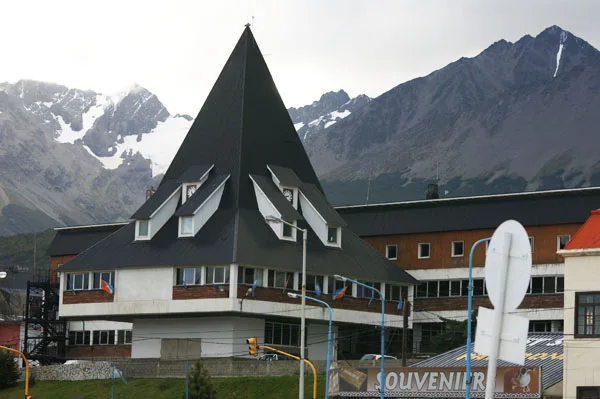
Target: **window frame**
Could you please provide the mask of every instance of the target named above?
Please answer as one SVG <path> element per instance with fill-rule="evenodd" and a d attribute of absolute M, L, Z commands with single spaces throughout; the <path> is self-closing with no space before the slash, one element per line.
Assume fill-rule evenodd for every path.
<path fill-rule="evenodd" d="M 263 286 L 263 279 L 264 271 L 262 268 L 258 268 L 245 266 L 238 266 L 238 285 L 252 286 L 257 279 L 257 286 Z M 252 271 L 252 282 L 245 282 L 246 273 L 247 269 Z"/>
<path fill-rule="evenodd" d="M 587 291 L 585 292 L 576 292 L 575 295 L 574 322 L 574 338 L 584 338 L 582 339 L 599 338 L 600 336 L 600 326 L 597 332 L 595 326 L 597 323 L 595 318 L 596 308 L 600 309 L 600 300 L 597 302 L 593 302 L 589 303 L 585 302 L 581 302 L 581 296 L 600 296 L 600 291 Z M 591 306 L 593 310 L 592 311 L 593 319 L 591 325 L 593 333 L 591 334 L 580 333 L 578 327 L 579 309 L 582 304 L 586 307 Z M 584 312 L 584 323 L 583 327 L 585 332 L 586 327 L 585 318 L 586 314 Z"/>
<path fill-rule="evenodd" d="M 132 330 L 130 329 L 119 329 L 117 330 L 116 339 L 116 345 L 132 345 Z"/>
<path fill-rule="evenodd" d="M 179 220 L 179 237 L 194 237 L 194 217 L 189 215 L 185 215 L 187 216 L 181 216 Z M 184 226 L 186 226 L 185 221 L 189 221 L 189 233 L 188 231 L 184 231 Z"/>
<path fill-rule="evenodd" d="M 72 273 L 66 273 L 66 286 L 64 291 L 83 291 L 90 290 L 90 272 L 76 272 Z M 81 288 L 75 288 L 75 276 L 82 276 Z M 71 287 L 69 287 L 69 282 L 71 283 Z"/>
<path fill-rule="evenodd" d="M 300 341 L 300 326 L 299 324 L 266 320 L 265 323 L 265 331 L 264 340 L 265 344 L 276 345 L 280 346 L 293 347 L 299 347 Z M 279 335 L 279 339 L 280 343 L 276 343 L 277 340 L 275 338 L 276 326 L 278 329 Z M 289 339 L 284 344 L 285 333 L 286 335 L 286 329 L 289 333 Z M 267 334 L 267 330 L 270 326 L 270 334 Z M 272 339 L 267 339 L 270 337 Z"/>
<path fill-rule="evenodd" d="M 431 256 L 431 246 L 430 242 L 420 242 L 422 243 L 418 243 L 418 251 L 417 256 L 418 254 L 418 259 L 429 259 Z M 428 252 L 427 256 L 422 256 L 422 248 L 425 246 L 427 246 Z"/>
<path fill-rule="evenodd" d="M 205 266 L 205 285 L 225 285 L 230 283 L 230 271 L 229 273 L 230 267 L 228 266 Z M 219 281 L 215 281 L 216 273 L 218 269 L 223 269 L 223 279 Z M 212 278 L 213 279 L 209 280 L 209 274 L 212 270 Z"/>
<path fill-rule="evenodd" d="M 100 271 L 98 272 L 92 272 L 92 281 L 91 290 L 101 290 L 101 281 L 104 280 L 103 277 L 104 274 L 108 274 L 109 278 L 107 282 L 114 287 L 115 287 L 115 271 Z M 96 286 L 96 275 L 99 275 L 98 284 L 98 286 Z"/>
<path fill-rule="evenodd" d="M 175 286 L 181 287 L 186 286 L 197 286 L 202 285 L 202 266 L 197 266 L 195 267 L 179 267 L 175 268 Z M 192 283 L 184 283 L 187 274 L 186 270 L 193 270 L 192 277 Z M 180 270 L 182 273 L 181 278 L 181 282 L 179 282 L 180 276 Z"/>
<path fill-rule="evenodd" d="M 151 220 L 149 219 L 139 219 L 141 220 L 136 220 L 136 226 L 135 230 L 136 236 L 136 240 L 150 240 L 151 232 Z M 147 226 L 146 229 L 146 234 L 141 234 L 142 228 L 141 230 L 142 224 L 143 223 Z"/>
<path fill-rule="evenodd" d="M 335 227 L 327 225 L 327 231 L 326 244 L 329 246 L 340 246 L 341 228 L 339 227 Z M 335 241 L 330 240 L 330 235 L 331 231 L 335 231 Z"/>
<path fill-rule="evenodd" d="M 465 246 L 464 241 L 452 241 L 451 248 L 451 257 L 464 257 L 465 250 Z M 462 246 L 462 253 L 458 254 L 456 253 L 455 248 L 455 244 L 461 244 Z"/>
<path fill-rule="evenodd" d="M 535 244 L 535 240 L 534 236 L 528 236 L 531 248 L 531 253 L 534 253 Z"/>
<path fill-rule="evenodd" d="M 569 234 L 566 234 L 562 235 L 557 235 L 557 251 L 560 250 L 564 249 L 564 248 L 568 243 L 571 239 L 572 236 Z M 567 241 L 566 241 L 564 246 L 561 249 L 561 238 L 564 237 L 568 237 Z"/>
<path fill-rule="evenodd" d="M 597 392 L 597 397 L 600 398 L 600 386 L 577 386 L 576 389 L 576 399 L 581 399 L 583 398 L 582 391 L 585 390 L 596 390 Z"/>
<path fill-rule="evenodd" d="M 398 258 L 398 245 L 396 244 L 386 244 L 385 253 L 386 258 L 389 260 L 397 260 Z M 395 252 L 395 253 L 394 257 L 390 257 L 390 249 L 392 249 L 392 247 Z"/>

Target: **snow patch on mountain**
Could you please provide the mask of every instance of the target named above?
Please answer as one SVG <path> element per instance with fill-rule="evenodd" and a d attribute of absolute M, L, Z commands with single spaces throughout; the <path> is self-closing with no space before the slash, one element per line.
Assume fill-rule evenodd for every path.
<path fill-rule="evenodd" d="M 137 136 L 129 136 L 121 137 L 122 141 L 117 144 L 117 149 L 111 157 L 100 157 L 96 155 L 86 146 L 84 146 L 88 152 L 101 162 L 106 169 L 115 169 L 121 165 L 124 155 L 128 153 L 139 153 L 145 158 L 151 160 L 152 174 L 154 176 L 165 172 L 185 137 L 191 126 L 192 122 L 182 117 L 169 117 L 163 122 L 158 122 L 157 127 L 150 132 L 143 135 L 142 139 L 138 141 Z"/>

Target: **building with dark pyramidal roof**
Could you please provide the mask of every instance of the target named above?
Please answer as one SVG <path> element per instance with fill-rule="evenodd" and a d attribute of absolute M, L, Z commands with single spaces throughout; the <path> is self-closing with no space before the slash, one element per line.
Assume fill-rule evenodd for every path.
<path fill-rule="evenodd" d="M 298 351 L 300 303 L 286 294 L 300 288 L 303 253 L 301 229 L 307 229 L 307 289 L 311 295 L 319 294 L 335 308 L 334 322 L 339 326 L 380 323 L 380 306 L 373 304 L 372 293 L 357 285 L 349 285 L 343 297 L 333 300 L 333 295 L 347 284 L 332 278 L 338 273 L 379 287 L 387 299 L 387 319 L 397 326 L 402 321 L 401 298 L 416 280 L 360 239 L 328 202 L 249 27 L 244 31 L 155 193 L 134 214 L 130 223 L 93 245 L 59 268 L 62 287 L 60 316 L 73 320 L 101 318 L 133 322 L 132 357 L 181 359 L 202 357 L 239 356 L 246 353 L 245 336 L 257 336 L 258 341 Z M 308 305 L 307 310 L 308 356 L 313 359 L 324 358 L 326 353 L 327 317 L 321 308 Z"/>

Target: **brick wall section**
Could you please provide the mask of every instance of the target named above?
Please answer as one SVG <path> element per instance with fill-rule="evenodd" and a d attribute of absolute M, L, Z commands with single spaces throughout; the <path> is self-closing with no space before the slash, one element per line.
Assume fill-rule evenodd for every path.
<path fill-rule="evenodd" d="M 94 345 L 92 346 L 86 345 L 84 346 L 68 346 L 66 350 L 66 357 L 70 359 L 95 359 L 118 358 L 131 358 L 131 345 Z"/>
<path fill-rule="evenodd" d="M 355 298 L 347 295 L 340 299 L 332 300 L 331 295 L 327 294 L 317 298 L 329 304 L 331 308 L 379 313 L 381 313 L 381 304 L 379 300 L 374 300 L 368 307 L 369 299 L 361 298 Z M 289 298 L 286 291 L 285 295 L 280 288 L 271 288 L 257 287 L 255 296 L 245 296 L 248 288 L 247 286 L 238 286 L 238 297 L 248 300 L 256 300 L 296 304 L 300 304 L 300 299 Z M 398 302 L 385 302 L 385 314 L 402 315 L 402 310 L 397 310 Z M 321 305 L 307 300 L 307 304 L 311 306 L 321 306 Z"/>
<path fill-rule="evenodd" d="M 398 260 L 391 260 L 405 270 L 422 269 L 458 268 L 468 267 L 470 249 L 477 240 L 493 236 L 494 229 L 482 229 L 478 230 L 470 230 L 442 232 L 365 237 L 361 237 L 385 256 L 386 245 L 398 245 Z M 573 236 L 582 224 L 562 224 L 560 225 L 538 226 L 525 226 L 528 235 L 534 237 L 534 251 L 532 255 L 532 264 L 551 264 L 564 262 L 562 256 L 556 254 L 557 248 L 557 235 L 569 235 Z M 473 261 L 474 266 L 483 266 L 485 261 L 485 244 L 480 244 L 475 251 Z M 464 241 L 464 257 L 452 257 L 452 241 Z M 424 259 L 418 259 L 418 243 L 430 243 L 430 258 Z"/>
<path fill-rule="evenodd" d="M 114 295 L 108 293 L 102 290 L 84 290 L 82 291 L 63 291 L 63 304 L 72 304 L 93 303 L 114 302 Z"/>
<path fill-rule="evenodd" d="M 414 311 L 451 311 L 468 310 L 467 297 L 458 297 L 456 298 L 417 298 L 414 302 Z M 556 308 L 562 308 L 564 301 L 563 295 L 526 295 L 518 309 L 533 309 Z M 487 297 L 476 297 L 472 299 L 473 309 L 476 309 L 480 306 L 491 308 L 493 307 Z"/>
<path fill-rule="evenodd" d="M 58 266 L 63 264 L 75 257 L 77 255 L 65 255 L 63 256 L 54 256 L 50 258 L 50 267 L 49 265 L 50 281 L 52 283 L 59 283 L 59 279 L 56 274 L 56 270 Z"/>
<path fill-rule="evenodd" d="M 172 299 L 175 300 L 197 299 L 204 298 L 229 298 L 229 285 L 226 286 L 216 286 L 216 290 L 214 286 L 188 286 L 187 288 L 178 286 L 173 286 Z M 223 287 L 223 291 L 219 290 Z"/>

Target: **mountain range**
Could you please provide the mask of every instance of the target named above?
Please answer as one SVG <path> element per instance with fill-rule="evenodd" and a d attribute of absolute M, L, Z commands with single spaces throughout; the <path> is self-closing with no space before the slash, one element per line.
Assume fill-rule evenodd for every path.
<path fill-rule="evenodd" d="M 513 44 L 502 39 L 472 58 L 462 58 L 431 74 L 399 85 L 374 99 L 362 94 L 352 99 L 344 90 L 325 93 L 314 103 L 288 111 L 332 204 L 355 204 L 424 199 L 427 183 L 439 183 L 442 196 L 460 196 L 595 185 L 600 183 L 600 160 L 595 151 L 600 101 L 600 52 L 585 41 L 554 25 L 535 37 L 525 36 Z M 194 120 L 188 115 L 172 115 L 154 94 L 136 84 L 112 96 L 43 82 L 23 80 L 15 83 L 0 83 L 0 236 L 28 232 L 61 225 L 96 223 L 127 219 L 144 202 L 146 189 L 157 185 Z"/>

